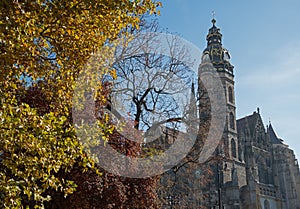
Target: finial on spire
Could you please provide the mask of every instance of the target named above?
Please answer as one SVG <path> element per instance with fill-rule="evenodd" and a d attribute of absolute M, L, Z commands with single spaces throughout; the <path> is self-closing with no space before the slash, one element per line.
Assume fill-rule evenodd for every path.
<path fill-rule="evenodd" d="M 212 16 L 214 20 L 215 18 L 215 11 L 212 11 Z"/>
<path fill-rule="evenodd" d="M 213 16 L 212 22 L 214 26 L 216 22 L 215 17 L 216 14 L 215 11 L 212 11 L 212 18 Z"/>

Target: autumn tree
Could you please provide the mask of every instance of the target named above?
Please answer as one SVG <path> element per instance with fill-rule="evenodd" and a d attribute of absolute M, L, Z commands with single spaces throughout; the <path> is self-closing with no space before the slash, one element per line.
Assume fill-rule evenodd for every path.
<path fill-rule="evenodd" d="M 0 99 L 0 147 L 1 151 L 0 184 L 1 208 L 43 208 L 46 202 L 56 197 L 55 192 L 60 191 L 62 198 L 75 192 L 76 188 L 84 192 L 83 186 L 78 179 L 88 178 L 88 174 L 83 178 L 81 174 L 83 170 L 92 177 L 94 183 L 91 187 L 96 189 L 98 193 L 103 194 L 104 183 L 112 185 L 115 180 L 103 180 L 106 174 L 99 179 L 96 174 L 100 172 L 96 167 L 94 161 L 87 156 L 78 140 L 72 121 L 72 98 L 75 82 L 79 74 L 83 70 L 88 59 L 101 48 L 109 48 L 109 43 L 118 38 L 130 28 L 138 27 L 141 15 L 147 13 L 151 14 L 157 12 L 156 7 L 161 4 L 153 0 L 124 0 L 108 1 L 98 0 L 94 1 L 82 0 L 33 0 L 23 1 L 8 0 L 0 2 L 0 45 L 1 51 L 0 58 Z M 108 121 L 101 120 L 103 136 L 113 131 L 113 126 L 109 125 Z M 101 74 L 114 74 L 110 69 L 102 69 Z M 106 102 L 105 96 L 97 94 L 102 102 Z M 104 89 L 100 82 L 98 87 L 100 92 Z M 124 189 L 121 184 L 118 191 Z M 82 209 L 90 205 L 82 205 Z"/>

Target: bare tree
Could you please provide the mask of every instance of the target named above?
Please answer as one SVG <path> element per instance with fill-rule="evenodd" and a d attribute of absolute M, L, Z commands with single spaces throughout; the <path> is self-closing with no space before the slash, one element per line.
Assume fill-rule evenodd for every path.
<path fill-rule="evenodd" d="M 117 52 L 116 61 L 114 67 L 117 73 L 117 79 L 114 84 L 114 88 L 112 91 L 112 107 L 118 111 L 122 117 L 126 117 L 134 121 L 134 128 L 145 131 L 147 136 L 153 129 L 163 125 L 163 126 L 175 129 L 179 129 L 180 123 L 183 127 L 188 113 L 189 101 L 190 94 L 191 81 L 195 75 L 189 67 L 191 62 L 188 51 L 174 35 L 162 36 L 155 21 L 150 24 L 143 26 L 144 28 L 141 33 L 136 34 L 132 39 L 124 40 L 125 47 L 120 47 Z"/>

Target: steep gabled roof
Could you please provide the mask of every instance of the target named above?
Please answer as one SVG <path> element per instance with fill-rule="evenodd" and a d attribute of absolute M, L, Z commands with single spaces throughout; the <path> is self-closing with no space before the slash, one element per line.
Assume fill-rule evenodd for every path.
<path fill-rule="evenodd" d="M 279 138 L 278 138 L 270 122 L 270 125 L 268 127 L 268 131 L 270 138 L 272 144 L 283 144 L 283 140 Z"/>

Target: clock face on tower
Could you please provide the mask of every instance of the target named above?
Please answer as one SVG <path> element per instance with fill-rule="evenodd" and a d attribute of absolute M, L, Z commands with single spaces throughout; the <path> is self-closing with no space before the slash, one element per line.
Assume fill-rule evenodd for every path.
<path fill-rule="evenodd" d="M 211 55 L 215 56 L 213 55 L 221 56 L 222 52 L 223 51 L 219 48 L 213 48 L 211 52 Z"/>

